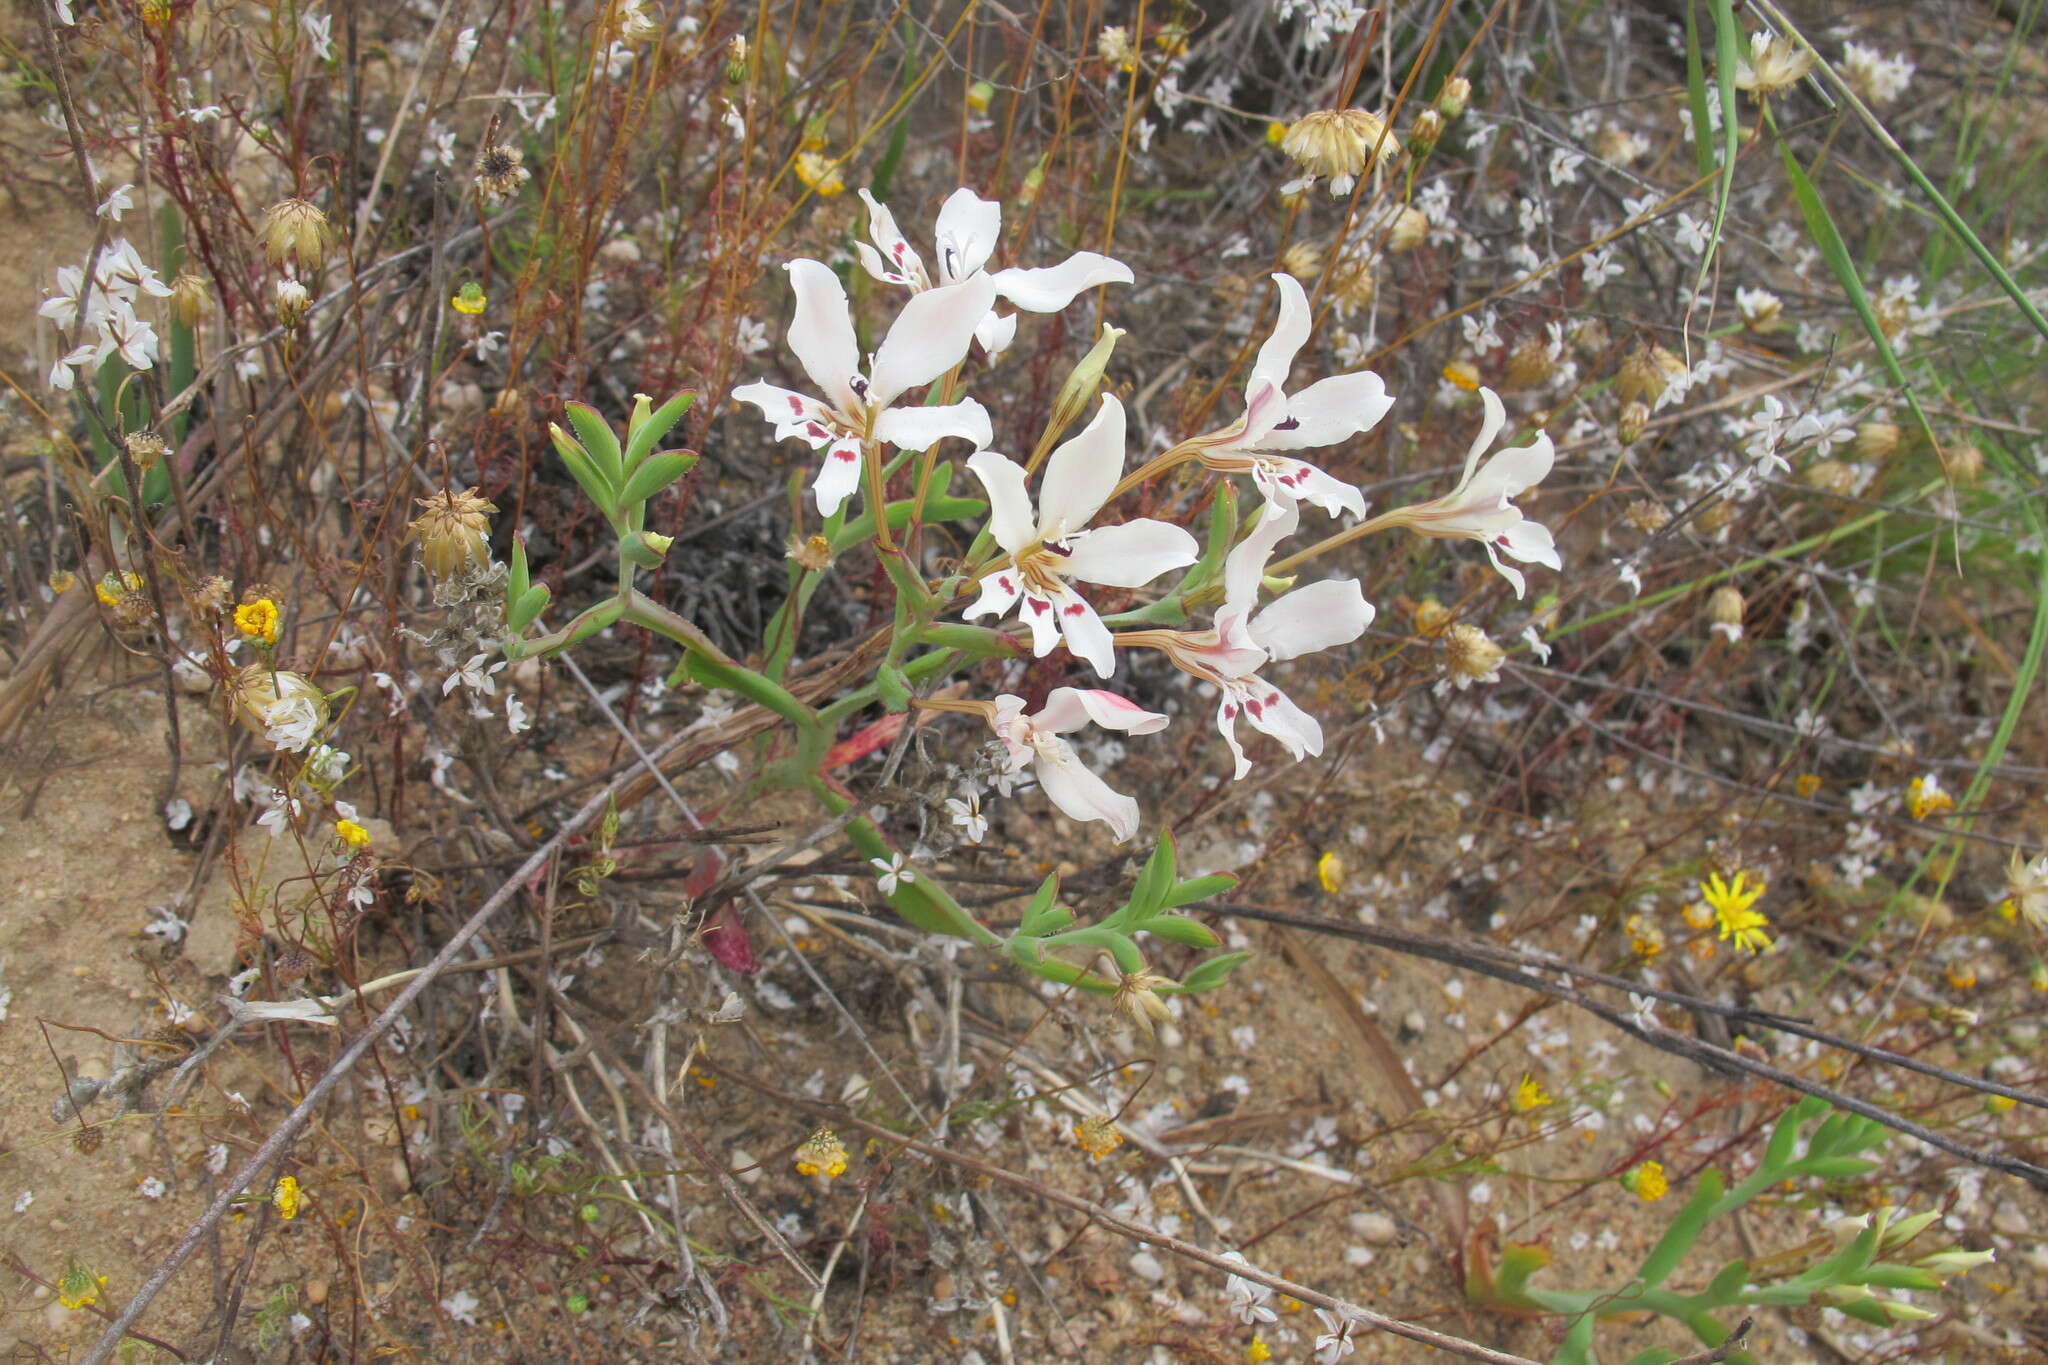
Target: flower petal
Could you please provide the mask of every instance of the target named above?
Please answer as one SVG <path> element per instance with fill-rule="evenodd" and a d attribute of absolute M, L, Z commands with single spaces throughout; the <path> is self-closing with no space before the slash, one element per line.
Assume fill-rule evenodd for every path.
<path fill-rule="evenodd" d="M 1114 259 L 1094 252 L 1078 252 L 1057 266 L 1027 269 L 1014 267 L 992 273 L 999 293 L 1020 309 L 1037 313 L 1051 313 L 1064 310 L 1081 292 L 1110 283 L 1130 284 L 1134 279 L 1129 267 Z"/>
<path fill-rule="evenodd" d="M 888 208 L 875 199 L 867 188 L 857 191 L 869 210 L 869 235 L 875 247 L 861 252 L 863 264 L 872 276 L 886 282 L 920 287 L 928 281 L 921 259 L 901 232 Z"/>
<path fill-rule="evenodd" d="M 1550 531 L 1540 523 L 1524 518 L 1516 522 L 1494 538 L 1493 544 L 1518 560 L 1542 564 L 1555 571 L 1561 571 L 1562 566 Z"/>
<path fill-rule="evenodd" d="M 1279 741 L 1297 761 L 1306 755 L 1318 755 L 1322 752 L 1323 738 L 1319 722 L 1295 705 L 1284 693 L 1268 686 L 1266 690 L 1244 701 L 1244 714 L 1254 727 Z"/>
<path fill-rule="evenodd" d="M 1356 579 L 1319 581 L 1284 595 L 1254 616 L 1247 627 L 1251 636 L 1276 662 L 1351 642 L 1363 634 L 1375 616 L 1374 608 L 1365 600 Z"/>
<path fill-rule="evenodd" d="M 963 186 L 947 198 L 937 216 L 934 233 L 940 284 L 964 280 L 980 271 L 1000 240 L 1001 213 L 999 204 L 983 199 Z"/>
<path fill-rule="evenodd" d="M 1456 491 L 1461 494 L 1473 480 L 1476 467 L 1482 453 L 1492 445 L 1505 421 L 1505 409 L 1499 397 L 1489 387 L 1479 389 L 1484 415 L 1481 428 L 1468 450 L 1468 456 Z"/>
<path fill-rule="evenodd" d="M 1150 582 L 1164 572 L 1194 564 L 1199 557 L 1197 541 L 1184 529 L 1151 519 L 1138 519 L 1118 525 L 1087 530 L 1069 542 L 1071 552 L 1061 569 L 1062 576 L 1113 587 L 1138 587 Z"/>
<path fill-rule="evenodd" d="M 805 429 L 811 423 L 823 424 L 831 417 L 826 408 L 814 398 L 761 381 L 735 388 L 730 395 L 734 401 L 755 405 L 764 418 L 775 424 L 777 440 L 798 434 L 815 443 L 815 437 Z"/>
<path fill-rule="evenodd" d="M 1037 536 L 1024 468 L 1002 454 L 985 449 L 975 453 L 965 462 L 966 468 L 980 480 L 989 497 L 990 507 L 989 531 L 1003 548 L 1013 554 L 1030 544 Z"/>
<path fill-rule="evenodd" d="M 1034 657 L 1045 657 L 1062 641 L 1057 608 L 1054 602 L 1043 594 L 1027 589 L 1024 594 L 1020 612 L 1021 617 L 1032 632 Z"/>
<path fill-rule="evenodd" d="M 991 310 L 977 326 L 974 337 L 991 360 L 1008 349 L 1014 340 L 1017 327 L 1017 317 L 1015 313 L 1003 315 Z"/>
<path fill-rule="evenodd" d="M 885 407 L 908 388 L 930 382 L 965 359 L 977 327 L 992 305 L 995 287 L 985 275 L 961 283 L 932 289 L 913 296 L 900 312 L 876 352 L 870 375 L 872 387 L 867 397 L 876 407 Z"/>
<path fill-rule="evenodd" d="M 850 413 L 858 409 L 853 386 L 859 371 L 858 349 L 844 287 L 832 269 L 817 261 L 801 257 L 786 264 L 797 303 L 787 336 L 787 345 L 817 387 L 832 404 Z"/>
<path fill-rule="evenodd" d="M 1106 501 L 1122 473 L 1126 446 L 1126 413 L 1118 399 L 1105 392 L 1096 415 L 1084 430 L 1055 449 L 1049 458 L 1040 490 L 1040 525 L 1046 539 L 1062 539 L 1084 529 Z"/>
<path fill-rule="evenodd" d="M 1256 604 L 1258 590 L 1268 562 L 1279 543 L 1296 530 L 1299 520 L 1298 510 L 1290 504 L 1266 503 L 1261 506 L 1259 519 L 1243 540 L 1230 551 L 1225 561 L 1225 607 L 1218 612 L 1219 623 L 1224 614 L 1247 616 Z"/>
<path fill-rule="evenodd" d="M 1171 719 L 1166 715 L 1149 711 L 1118 694 L 1109 690 L 1060 687 L 1051 692 L 1042 709 L 1031 718 L 1040 729 L 1055 733 L 1071 732 L 1091 723 L 1103 728 L 1133 734 L 1150 734 L 1165 729 Z"/>
<path fill-rule="evenodd" d="M 952 405 L 891 408 L 881 413 L 876 421 L 875 434 L 878 439 L 906 450 L 924 450 L 941 439 L 952 437 L 968 441 L 980 450 L 993 439 L 989 414 L 978 401 L 969 399 Z"/>
<path fill-rule="evenodd" d="M 1345 512 L 1362 517 L 1366 509 L 1365 499 L 1359 489 L 1306 462 L 1279 456 L 1260 457 L 1254 469 L 1254 480 L 1263 493 L 1276 503 L 1292 507 L 1304 501 L 1320 507 L 1333 516 Z"/>
<path fill-rule="evenodd" d="M 1059 627 L 1070 653 L 1089 662 L 1100 677 L 1113 676 L 1115 668 L 1113 637 L 1091 605 L 1069 587 L 1055 598 Z"/>
<path fill-rule="evenodd" d="M 813 490 L 820 514 L 828 517 L 834 515 L 859 485 L 861 476 L 860 447 L 857 441 L 845 440 L 834 443 L 826 454 L 813 485 Z"/>
<path fill-rule="evenodd" d="M 1492 565 L 1513 588 L 1518 599 L 1523 598 L 1526 594 L 1526 581 L 1524 575 L 1517 569 L 1502 562 L 1492 540 L 1483 541 Z"/>
<path fill-rule="evenodd" d="M 1257 443 L 1258 450 L 1297 450 L 1333 445 L 1373 428 L 1394 406 L 1394 399 L 1386 393 L 1384 382 L 1377 374 L 1368 371 L 1325 378 L 1288 398 L 1286 417 L 1274 425 Z"/>
<path fill-rule="evenodd" d="M 1219 704 L 1217 725 L 1233 756 L 1234 764 L 1234 779 L 1241 779 L 1251 770 L 1251 765 L 1235 733 L 1235 722 L 1242 710 L 1243 700 L 1239 694 L 1226 690 Z"/>
<path fill-rule="evenodd" d="M 1116 792 L 1082 762 L 1067 742 L 1055 741 L 1038 749 L 1034 770 L 1042 790 L 1050 801 L 1068 817 L 1081 821 L 1098 820 L 1108 823 L 1117 843 L 1129 839 L 1139 824 L 1139 810 L 1135 799 Z"/>
<path fill-rule="evenodd" d="M 1487 461 L 1465 489 L 1465 499 L 1477 504 L 1503 503 L 1542 481 L 1553 468 L 1555 451 L 1548 433 L 1542 433 L 1528 446 L 1504 448 Z"/>
<path fill-rule="evenodd" d="M 993 614 L 1000 618 L 1007 615 L 1020 596 L 1021 585 L 1014 570 L 1004 569 L 991 574 L 981 580 L 981 592 L 978 598 L 964 613 L 965 618 L 972 619 L 985 615 Z"/>
<path fill-rule="evenodd" d="M 1272 277 L 1279 289 L 1279 313 L 1273 331 L 1261 348 L 1252 370 L 1252 383 L 1263 380 L 1284 392 L 1294 358 L 1310 336 L 1311 314 L 1306 296 L 1299 282 L 1290 275 L 1275 272 Z"/>

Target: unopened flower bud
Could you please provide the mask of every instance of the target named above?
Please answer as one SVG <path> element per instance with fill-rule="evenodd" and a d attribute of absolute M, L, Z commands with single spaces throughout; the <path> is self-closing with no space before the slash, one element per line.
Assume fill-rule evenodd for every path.
<path fill-rule="evenodd" d="M 1857 473 L 1853 467 L 1840 461 L 1822 460 L 1806 467 L 1801 473 L 1800 478 L 1809 487 L 1839 495 L 1853 494 L 1857 481 Z"/>
<path fill-rule="evenodd" d="M 1743 287 L 1736 290 L 1735 300 L 1738 314 L 1746 328 L 1758 334 L 1767 334 L 1777 329 L 1781 320 L 1782 302 L 1776 295 L 1767 290 Z"/>
<path fill-rule="evenodd" d="M 1466 77 L 1453 75 L 1443 83 L 1435 102 L 1435 109 L 1447 120 L 1458 118 L 1466 108 L 1471 92 L 1471 83 Z"/>
<path fill-rule="evenodd" d="M 637 531 L 629 534 L 620 543 L 621 554 L 627 561 L 643 568 L 656 568 L 662 563 L 672 542 L 672 538 L 645 531 Z"/>
<path fill-rule="evenodd" d="M 312 298 L 305 285 L 296 279 L 278 280 L 275 291 L 275 309 L 279 324 L 289 330 L 295 330 L 302 325 L 311 308 Z"/>
<path fill-rule="evenodd" d="M 1951 1248 L 1922 1258 L 1915 1264 L 1941 1277 L 1965 1273 L 1979 1266 L 1992 1263 L 1996 1260 L 1995 1250 L 1969 1251 L 1958 1248 Z"/>
<path fill-rule="evenodd" d="M 1421 155 L 1432 149 L 1440 137 L 1444 126 L 1444 117 L 1433 108 L 1422 110 L 1411 126 L 1407 143 L 1409 150 L 1416 155 Z"/>
<path fill-rule="evenodd" d="M 1386 241 L 1387 249 L 1393 252 L 1406 252 L 1426 241 L 1429 229 L 1429 220 L 1421 211 L 1410 206 L 1403 206 L 1394 217 Z"/>
<path fill-rule="evenodd" d="M 1896 423 L 1873 421 L 1858 424 L 1851 448 L 1856 455 L 1865 459 L 1881 460 L 1893 454 L 1899 447 L 1901 440 L 1901 429 Z"/>
<path fill-rule="evenodd" d="M 1983 472 L 1983 452 L 1973 441 L 1947 448 L 1947 471 L 1954 480 L 1966 483 L 1975 483 Z"/>
<path fill-rule="evenodd" d="M 189 272 L 179 274 L 172 283 L 171 310 L 176 321 L 187 328 L 194 327 L 211 311 L 211 296 L 208 284 L 202 276 Z"/>
<path fill-rule="evenodd" d="M 727 62 L 724 73 L 727 83 L 736 86 L 744 84 L 748 74 L 748 45 L 745 36 L 736 34 L 728 45 Z"/>
<path fill-rule="evenodd" d="M 1741 639 L 1746 605 L 1742 593 L 1731 585 L 1723 584 L 1709 596 L 1707 607 L 1712 632 L 1733 643 Z"/>
<path fill-rule="evenodd" d="M 973 82 L 966 94 L 966 102 L 969 108 L 978 113 L 986 112 L 992 101 L 996 88 L 987 80 Z"/>
<path fill-rule="evenodd" d="M 1452 613 L 1433 596 L 1415 603 L 1410 614 L 1417 634 L 1433 638 L 1442 634 L 1451 623 Z"/>
<path fill-rule="evenodd" d="M 1638 399 L 1624 404 L 1619 415 L 1617 426 L 1617 438 L 1622 445 L 1631 445 L 1641 438 L 1650 416 L 1649 405 Z"/>
<path fill-rule="evenodd" d="M 1124 330 L 1105 324 L 1095 344 L 1073 368 L 1055 398 L 1045 435 L 1040 444 L 1048 445 L 1095 402 L 1109 360 L 1119 338 L 1125 334 Z"/>
<path fill-rule="evenodd" d="M 1289 244 L 1282 254 L 1279 263 L 1282 271 L 1306 285 L 1312 284 L 1321 275 L 1326 249 L 1311 242 L 1298 241 Z"/>
<path fill-rule="evenodd" d="M 323 262 L 329 243 L 330 230 L 327 218 L 317 206 L 303 199 L 289 197 L 266 210 L 259 232 L 262 246 L 272 263 L 281 269 L 290 261 L 305 270 L 317 270 Z"/>
<path fill-rule="evenodd" d="M 1641 399 L 1653 404 L 1663 396 L 1671 381 L 1687 372 L 1684 363 L 1662 346 L 1643 345 L 1636 348 L 1622 362 L 1614 382 L 1614 389 L 1619 399 L 1625 403 Z"/>
<path fill-rule="evenodd" d="M 1717 532 L 1731 524 L 1735 515 L 1735 504 L 1725 499 L 1721 499 L 1711 504 L 1700 512 L 1694 523 L 1703 531 L 1709 533 Z"/>

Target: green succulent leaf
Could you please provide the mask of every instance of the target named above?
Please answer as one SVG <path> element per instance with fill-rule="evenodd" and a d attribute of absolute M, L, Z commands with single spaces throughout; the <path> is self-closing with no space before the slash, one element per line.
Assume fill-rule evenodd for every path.
<path fill-rule="evenodd" d="M 636 402 L 634 420 L 629 423 L 628 439 L 622 455 L 623 468 L 629 474 L 635 471 L 659 442 L 692 407 L 697 396 L 694 392 L 686 391 L 674 396 L 650 413 L 644 411 L 647 400 L 643 396 Z"/>
<path fill-rule="evenodd" d="M 1157 915 L 1143 921 L 1138 927 L 1170 942 L 1197 949 L 1210 949 L 1220 945 L 1220 941 L 1208 927 L 1198 921 L 1177 915 Z"/>
<path fill-rule="evenodd" d="M 565 413 L 583 448 L 597 467 L 616 485 L 623 477 L 622 451 L 616 435 L 602 416 L 590 405 L 573 401 L 565 404 Z"/>
<path fill-rule="evenodd" d="M 1192 994 L 1208 991 L 1221 986 L 1230 973 L 1250 959 L 1250 953 L 1236 952 L 1209 958 L 1200 963 L 1185 975 L 1180 984 L 1179 993 Z"/>
<path fill-rule="evenodd" d="M 698 453 L 686 450 L 670 450 L 649 456 L 628 476 L 619 502 L 626 506 L 635 506 L 660 493 L 691 470 L 699 460 Z"/>

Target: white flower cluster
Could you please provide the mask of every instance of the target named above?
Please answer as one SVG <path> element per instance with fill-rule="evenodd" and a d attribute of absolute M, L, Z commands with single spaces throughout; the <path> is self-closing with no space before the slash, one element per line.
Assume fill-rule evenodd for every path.
<path fill-rule="evenodd" d="M 171 291 L 154 269 L 144 263 L 125 237 L 105 243 L 92 266 L 89 288 L 86 268 L 72 266 L 59 267 L 56 290 L 42 302 L 37 312 L 72 337 L 73 348 L 55 362 L 47 378 L 52 389 L 73 389 L 79 373 L 96 374 L 100 365 L 116 354 L 134 370 L 148 370 L 159 356 L 159 338 L 151 322 L 137 315 L 136 306 L 142 297 L 169 298 Z M 127 205 L 120 191 L 110 198 L 104 212 L 115 219 Z"/>

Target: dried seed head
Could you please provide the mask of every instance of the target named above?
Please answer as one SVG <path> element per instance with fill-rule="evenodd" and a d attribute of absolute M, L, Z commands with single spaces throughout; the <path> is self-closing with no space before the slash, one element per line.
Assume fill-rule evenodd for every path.
<path fill-rule="evenodd" d="M 1800 475 L 1801 481 L 1810 487 L 1822 491 L 1845 496 L 1853 493 L 1858 480 L 1855 469 L 1842 461 L 1822 460 L 1807 466 Z"/>
<path fill-rule="evenodd" d="M 823 572 L 831 562 L 831 546 L 829 540 L 821 534 L 813 534 L 807 540 L 800 542 L 792 541 L 786 556 L 806 571 L 814 573 Z"/>
<path fill-rule="evenodd" d="M 1308 241 L 1297 241 L 1290 244 L 1283 253 L 1280 262 L 1281 270 L 1306 285 L 1311 285 L 1320 277 L 1327 249 Z"/>
<path fill-rule="evenodd" d="M 176 321 L 189 328 L 196 326 L 211 310 L 212 301 L 210 287 L 202 276 L 189 272 L 179 274 L 172 283 L 171 308 Z"/>
<path fill-rule="evenodd" d="M 216 617 L 226 614 L 233 599 L 232 587 L 226 578 L 215 575 L 207 578 L 199 584 L 192 594 L 192 604 L 197 611 L 203 614 Z"/>
<path fill-rule="evenodd" d="M 1649 499 L 1638 499 L 1629 504 L 1624 513 L 1625 518 L 1635 529 L 1646 534 L 1653 534 L 1669 524 L 1671 517 L 1670 511 L 1660 503 Z"/>
<path fill-rule="evenodd" d="M 1371 264 L 1363 261 L 1341 261 L 1330 277 L 1331 297 L 1339 312 L 1347 316 L 1370 308 L 1377 293 L 1377 276 Z"/>
<path fill-rule="evenodd" d="M 821 1176 L 828 1180 L 836 1178 L 846 1171 L 848 1164 L 847 1152 L 838 1136 L 829 1128 L 819 1127 L 796 1150 L 795 1168 L 799 1174 L 807 1176 Z"/>
<path fill-rule="evenodd" d="M 1143 969 L 1135 973 L 1121 975 L 1112 997 L 1113 1007 L 1128 1017 L 1149 1037 L 1153 1034 L 1154 1024 L 1171 1021 L 1171 1011 L 1156 992 L 1156 987 L 1172 983 L 1167 979 Z"/>
<path fill-rule="evenodd" d="M 420 542 L 420 561 L 435 583 L 447 583 L 466 571 L 479 571 L 491 563 L 487 537 L 491 529 L 488 514 L 497 511 L 495 505 L 479 496 L 474 486 L 458 492 L 445 490 L 430 497 L 417 500 L 422 512 L 408 526 L 406 539 Z"/>
<path fill-rule="evenodd" d="M 1900 447 L 1902 433 L 1899 425 L 1889 422 L 1873 421 L 1858 424 L 1851 448 L 1856 455 L 1864 459 L 1881 460 L 1891 455 Z"/>
<path fill-rule="evenodd" d="M 1375 150 L 1386 140 L 1387 124 L 1376 115 L 1356 108 L 1310 112 L 1290 126 L 1282 141 L 1282 150 L 1310 175 L 1331 179 L 1354 178 L 1364 172 L 1373 162 Z"/>
<path fill-rule="evenodd" d="M 1451 623 L 1452 613 L 1432 596 L 1414 604 L 1411 611 L 1411 618 L 1417 633 L 1425 637 L 1434 638 L 1442 634 Z"/>
<path fill-rule="evenodd" d="M 1662 397 L 1671 381 L 1685 374 L 1687 368 L 1676 356 L 1661 346 L 1641 345 L 1624 358 L 1613 385 L 1617 396 L 1624 404 L 1641 399 L 1653 404 Z"/>
<path fill-rule="evenodd" d="M 1814 64 L 1814 54 L 1787 37 L 1758 32 L 1752 34 L 1746 59 L 1739 53 L 1734 84 L 1758 99 L 1766 98 L 1803 80 Z"/>
<path fill-rule="evenodd" d="M 1710 534 L 1722 530 L 1732 523 L 1736 510 L 1734 504 L 1723 498 L 1711 504 L 1698 515 L 1696 522 L 1700 529 Z"/>
<path fill-rule="evenodd" d="M 230 702 L 245 724 L 258 735 L 263 735 L 270 725 L 269 714 L 281 704 L 291 704 L 302 699 L 311 704 L 320 724 L 324 727 L 328 714 L 326 697 L 317 686 L 298 673 L 271 669 L 259 663 L 242 669 L 229 683 L 227 689 Z"/>
<path fill-rule="evenodd" d="M 98 1127 L 87 1127 L 74 1132 L 71 1141 L 73 1149 L 81 1155 L 92 1155 L 104 1144 L 104 1131 Z"/>
<path fill-rule="evenodd" d="M 514 145 L 489 141 L 480 148 L 473 164 L 474 179 L 478 192 L 486 203 L 496 204 L 511 198 L 530 178 L 530 172 L 523 166 L 523 151 Z"/>
<path fill-rule="evenodd" d="M 1124 1139 L 1111 1118 L 1103 1115 L 1092 1115 L 1083 1118 L 1075 1123 L 1073 1130 L 1077 1144 L 1095 1160 L 1108 1155 L 1123 1143 Z"/>
<path fill-rule="evenodd" d="M 1411 127 L 1407 141 L 1408 150 L 1419 156 L 1432 149 L 1441 136 L 1444 126 L 1444 117 L 1435 108 L 1420 111 Z"/>
<path fill-rule="evenodd" d="M 1960 482 L 1975 483 L 1982 473 L 1984 459 L 1982 450 L 1975 443 L 1967 443 L 1951 447 L 1947 453 L 1947 468 L 1951 477 Z"/>
<path fill-rule="evenodd" d="M 1128 72 L 1136 69 L 1137 55 L 1130 40 L 1129 31 L 1124 25 L 1104 27 L 1098 35 L 1096 46 L 1097 56 L 1112 67 Z"/>
<path fill-rule="evenodd" d="M 1741 628 L 1747 604 L 1740 591 L 1731 585 L 1724 584 L 1710 594 L 1707 605 L 1708 616 L 1714 625 Z"/>
<path fill-rule="evenodd" d="M 317 206 L 303 199 L 287 198 L 266 211 L 258 232 L 263 248 L 273 265 L 282 268 L 290 261 L 305 270 L 316 270 L 323 264 L 330 237 L 330 228 L 327 218 Z"/>
<path fill-rule="evenodd" d="M 1522 339 L 1511 351 L 1503 379 L 1503 387 L 1511 391 L 1536 388 L 1548 383 L 1558 373 L 1558 350 L 1546 333 L 1536 333 Z"/>
<path fill-rule="evenodd" d="M 1781 321 L 1782 301 L 1770 291 L 1762 289 L 1737 288 L 1735 298 L 1738 313 L 1745 327 L 1759 334 L 1767 334 L 1776 330 Z"/>
<path fill-rule="evenodd" d="M 1429 229 L 1429 220 L 1421 211 L 1410 206 L 1404 206 L 1396 214 L 1389 229 L 1386 241 L 1387 249 L 1393 252 L 1406 252 L 1426 241 Z"/>
<path fill-rule="evenodd" d="M 1499 680 L 1499 668 L 1505 657 L 1505 651 L 1477 627 L 1462 622 L 1448 628 L 1444 635 L 1446 673 L 1460 691 L 1475 683 L 1491 683 Z"/>
<path fill-rule="evenodd" d="M 152 432 L 137 431 L 125 434 L 124 444 L 130 457 L 140 471 L 146 472 L 152 469 L 169 453 L 166 443 Z"/>

